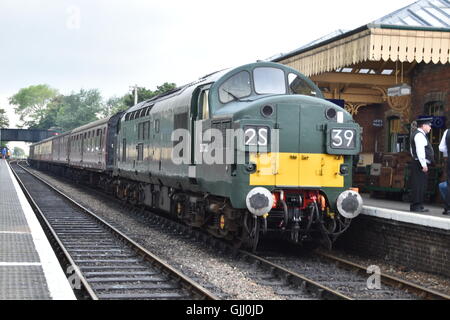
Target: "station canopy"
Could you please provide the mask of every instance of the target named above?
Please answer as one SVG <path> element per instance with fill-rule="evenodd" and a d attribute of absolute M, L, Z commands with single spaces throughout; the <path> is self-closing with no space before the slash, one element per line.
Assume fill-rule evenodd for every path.
<path fill-rule="evenodd" d="M 280 55 L 271 60 L 291 66 L 308 76 L 312 76 L 327 72 L 343 71 L 341 69 L 350 66 L 372 61 L 384 61 L 412 63 L 440 63 L 445 64 L 450 62 L 450 0 L 420 0 L 359 28 L 349 31 L 339 30 L 299 48 L 289 53 Z M 372 73 L 369 68 L 362 73 Z"/>

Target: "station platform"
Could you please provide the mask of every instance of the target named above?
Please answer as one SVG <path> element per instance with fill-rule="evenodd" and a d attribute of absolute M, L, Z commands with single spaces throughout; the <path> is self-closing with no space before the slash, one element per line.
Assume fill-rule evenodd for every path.
<path fill-rule="evenodd" d="M 425 204 L 424 207 L 429 210 L 429 212 L 423 213 L 410 212 L 410 203 L 399 201 L 372 198 L 366 193 L 362 193 L 363 203 L 364 204 L 362 214 L 376 217 L 404 222 L 446 230 L 450 230 L 450 215 L 442 215 L 443 207 L 435 204 Z"/>
<path fill-rule="evenodd" d="M 43 231 L 32 209 L 15 178 L 6 160 L 0 159 L 0 300 L 75 300 L 75 296 L 54 252 Z"/>

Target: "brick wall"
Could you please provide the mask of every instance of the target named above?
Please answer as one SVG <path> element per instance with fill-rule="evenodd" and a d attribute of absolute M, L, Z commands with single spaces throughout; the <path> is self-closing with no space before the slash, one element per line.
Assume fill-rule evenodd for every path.
<path fill-rule="evenodd" d="M 412 114 L 413 118 L 418 118 L 416 117 L 425 113 L 424 107 L 426 103 L 442 99 L 447 118 L 450 118 L 450 65 L 434 64 L 428 64 L 420 63 L 414 70 L 412 76 Z"/>
<path fill-rule="evenodd" d="M 380 152 L 382 151 L 384 146 L 383 129 L 382 127 L 377 127 L 373 126 L 373 120 L 377 119 L 381 119 L 385 122 L 383 108 L 380 104 L 373 104 L 367 106 L 361 107 L 358 112 L 354 117 L 355 121 L 363 127 L 363 132 L 362 153 L 372 153 L 376 152 L 375 149 L 376 140 L 377 142 L 377 151 Z"/>
<path fill-rule="evenodd" d="M 335 247 L 356 254 L 367 257 L 382 259 L 387 262 L 411 268 L 417 271 L 421 271 L 434 273 L 450 277 L 450 231 L 422 226 L 393 220 L 388 220 L 369 216 L 361 215 L 353 221 L 349 229 L 336 242 Z"/>

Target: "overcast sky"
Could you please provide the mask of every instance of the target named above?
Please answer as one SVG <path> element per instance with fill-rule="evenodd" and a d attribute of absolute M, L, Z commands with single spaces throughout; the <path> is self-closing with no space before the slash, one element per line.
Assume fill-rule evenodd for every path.
<path fill-rule="evenodd" d="M 288 52 L 338 29 L 350 30 L 361 26 L 414 2 L 413 0 L 318 0 L 314 1 L 274 0 L 179 1 L 171 0 L 156 1 L 132 0 L 0 0 L 0 107 L 8 110 L 12 127 L 16 122 L 12 108 L 8 104 L 8 98 L 24 87 L 39 84 L 47 84 L 65 94 L 83 89 L 99 88 L 104 98 L 124 95 L 134 83 L 152 89 L 165 82 L 174 82 L 178 85 L 182 85 L 214 71 L 267 58 L 276 54 Z"/>

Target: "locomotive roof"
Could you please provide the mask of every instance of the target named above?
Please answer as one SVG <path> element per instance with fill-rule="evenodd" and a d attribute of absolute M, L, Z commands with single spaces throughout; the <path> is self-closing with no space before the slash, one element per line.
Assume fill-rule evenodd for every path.
<path fill-rule="evenodd" d="M 152 105 L 156 103 L 175 96 L 179 95 L 183 92 L 188 88 L 199 84 L 204 83 L 214 82 L 225 74 L 232 69 L 223 69 L 225 70 L 218 71 L 204 76 L 195 81 L 183 86 L 181 86 L 169 91 L 158 95 L 147 100 L 141 102 L 133 106 L 126 111 L 128 113 Z"/>
<path fill-rule="evenodd" d="M 290 71 L 295 73 L 299 73 L 298 71 L 284 65 L 276 63 L 265 61 L 258 61 L 258 62 L 247 64 L 233 68 L 224 69 L 204 76 L 195 81 L 183 86 L 178 87 L 174 89 L 156 96 L 152 98 L 139 103 L 126 110 L 126 113 L 130 113 L 137 110 L 147 107 L 164 100 L 180 95 L 184 92 L 189 88 L 203 84 L 212 83 L 216 82 L 223 77 L 230 73 L 230 74 L 245 69 L 251 69 L 258 66 L 273 67 L 280 68 L 285 70 L 289 69 Z"/>

